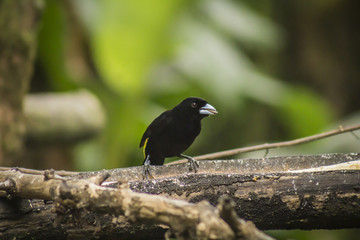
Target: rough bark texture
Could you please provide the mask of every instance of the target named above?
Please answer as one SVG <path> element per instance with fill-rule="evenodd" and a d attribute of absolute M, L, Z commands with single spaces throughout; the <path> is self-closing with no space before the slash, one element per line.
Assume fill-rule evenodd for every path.
<path fill-rule="evenodd" d="M 184 164 L 153 167 L 152 172 L 156 179 L 148 180 L 141 180 L 143 167 L 108 170 L 98 172 L 80 173 L 58 173 L 69 176 L 59 178 L 84 180 L 89 181 L 106 173 L 111 175 L 102 185 L 108 187 L 122 187 L 126 181 L 132 190 L 143 193 L 149 193 L 197 203 L 205 199 L 215 206 L 221 196 L 225 195 L 234 201 L 237 214 L 242 218 L 253 221 L 260 229 L 316 229 L 321 228 L 332 229 L 356 227 L 360 227 L 360 162 L 360 154 L 326 154 L 328 155 L 310 156 L 276 157 L 263 159 L 250 159 L 207 161 L 200 161 L 200 172 L 196 174 L 186 174 L 189 165 Z M 90 238 L 101 237 L 136 237 L 140 239 L 146 239 L 150 236 L 156 238 L 162 238 L 167 227 L 160 225 L 155 225 L 150 216 L 147 222 L 139 222 L 131 223 L 128 217 L 114 215 L 114 209 L 100 213 L 95 211 L 88 211 L 86 207 L 81 211 L 70 210 L 65 207 L 63 212 L 59 211 L 59 206 L 50 202 L 46 205 L 41 201 L 36 201 L 31 205 L 29 200 L 6 201 L 16 207 L 11 208 L 6 205 L 0 206 L 0 226 L 2 237 L 12 237 L 14 232 L 21 235 L 29 233 L 46 235 L 48 231 L 60 233 L 56 236 L 85 236 Z M 56 179 L 44 181 L 44 172 L 38 171 L 27 171 L 33 174 L 24 174 L 20 182 L 12 182 L 13 176 L 20 173 L 19 171 L 5 171 L 9 169 L 2 168 L 0 172 L 0 188 L 3 194 L 14 197 L 51 199 L 55 192 L 52 186 L 52 181 L 61 181 Z M 148 206 L 145 213 L 151 216 L 152 209 Z M 223 210 L 224 220 L 232 218 Z M 51 206 L 57 209 L 58 215 L 50 211 Z M 110 206 L 111 204 L 104 200 L 101 205 Z M 228 224 L 232 229 L 236 229 L 233 224 Z"/>
<path fill-rule="evenodd" d="M 22 104 L 23 98 L 27 90 L 30 77 L 32 73 L 34 57 L 35 57 L 37 23 L 39 22 L 40 6 L 41 1 L 33 0 L 20 1 L 8 0 L 2 0 L 0 3 L 0 95 L 0 166 L 13 165 L 19 156 L 22 145 L 24 130 L 22 110 Z"/>
<path fill-rule="evenodd" d="M 185 199 L 191 202 L 197 202 L 204 199 L 215 205 L 221 195 L 229 195 L 235 201 L 237 208 L 237 213 L 244 219 L 252 220 L 260 229 L 332 229 L 352 227 L 360 227 L 360 215 L 355 213 L 360 211 L 360 187 L 360 171 L 356 171 L 339 171 L 300 173 L 246 174 L 203 174 L 183 176 L 148 182 L 144 181 L 133 183 L 132 188 L 136 190 L 140 189 L 148 193 L 165 195 L 179 199 Z"/>
<path fill-rule="evenodd" d="M 165 226 L 161 226 L 149 223 L 134 223 L 123 217 L 115 217 L 110 214 L 100 214 L 96 217 L 95 214 L 85 210 L 78 214 L 74 213 L 70 213 L 65 217 L 61 219 L 61 225 L 56 225 L 54 220 L 62 218 L 53 211 L 54 206 L 52 201 L 45 203 L 41 200 L 11 199 L 13 200 L 0 199 L 0 235 L 1 239 L 27 239 L 31 237 L 34 239 L 52 239 L 57 240 L 68 239 L 162 239 L 165 233 L 169 229 Z M 82 217 L 80 221 L 78 216 Z"/>
<path fill-rule="evenodd" d="M 258 231 L 255 226 L 239 219 L 234 213 L 233 218 L 226 218 L 227 222 L 221 218 L 221 212 L 231 212 L 236 213 L 233 209 L 234 203 L 229 199 L 220 203 L 218 210 L 205 201 L 194 204 L 186 201 L 169 198 L 152 194 L 137 193 L 129 189 L 128 184 L 123 184 L 117 188 L 111 188 L 99 186 L 108 176 L 108 173 L 104 172 L 94 177 L 87 179 L 66 179 L 56 175 L 51 171 L 45 171 L 44 175 L 35 175 L 25 174 L 18 171 L 2 171 L 0 189 L 12 197 L 30 198 L 51 199 L 55 201 L 55 205 L 54 209 L 58 215 L 54 222 L 55 226 L 59 227 L 64 217 L 74 216 L 75 222 L 78 226 L 82 226 L 83 210 L 88 210 L 95 214 L 95 220 L 97 220 L 97 214 L 111 214 L 113 217 L 111 221 L 117 225 L 117 217 L 122 214 L 128 219 L 135 222 L 148 221 L 169 226 L 171 231 L 168 236 L 174 234 L 177 239 L 235 239 L 235 236 L 242 236 L 242 239 L 249 239 L 270 240 L 273 239 Z M 4 233 L 3 237 L 7 238 L 11 236 Z M 240 227 L 229 227 L 235 225 Z"/>

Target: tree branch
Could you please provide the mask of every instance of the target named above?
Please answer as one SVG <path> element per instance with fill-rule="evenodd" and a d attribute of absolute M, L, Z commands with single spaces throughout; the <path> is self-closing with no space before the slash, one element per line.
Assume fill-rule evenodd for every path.
<path fill-rule="evenodd" d="M 268 143 L 247 147 L 238 148 L 234 149 L 217 152 L 193 157 L 197 160 L 208 160 L 217 159 L 230 156 L 236 155 L 242 153 L 255 151 L 262 150 L 268 150 L 274 148 L 279 148 L 284 147 L 293 146 L 314 141 L 332 136 L 348 132 L 352 132 L 355 137 L 358 138 L 353 132 L 360 129 L 360 124 L 355 125 L 348 127 L 344 127 L 340 125 L 338 129 L 333 130 L 326 132 L 314 135 L 293 140 L 274 143 Z M 186 159 L 181 159 L 179 160 L 168 163 L 168 165 L 188 162 Z"/>
<path fill-rule="evenodd" d="M 4 184 L 0 184 L 0 190 L 7 192 L 11 197 L 32 198 L 54 200 L 56 212 L 61 216 L 70 211 L 77 215 L 82 210 L 87 210 L 109 214 L 113 214 L 115 217 L 121 214 L 134 222 L 149 221 L 160 224 L 165 224 L 170 227 L 172 233 L 179 239 L 197 239 L 201 238 L 210 239 L 234 239 L 235 235 L 231 228 L 219 215 L 215 208 L 205 201 L 195 204 L 184 201 L 151 194 L 138 193 L 130 190 L 127 184 L 121 184 L 119 188 L 109 188 L 96 185 L 101 183 L 107 178 L 109 173 L 104 171 L 94 177 L 86 179 L 66 179 L 62 177 L 56 177 L 55 173 L 51 171 L 46 171 L 44 176 L 28 174 L 24 174 L 17 171 L 2 171 L 0 177 Z M 242 239 L 254 239 L 246 236 L 260 231 L 250 224 L 248 232 L 241 232 Z M 264 234 L 258 234 L 258 239 L 272 239 Z M 62 219 L 55 219 L 56 226 L 60 223 Z"/>
<path fill-rule="evenodd" d="M 188 173 L 188 164 L 182 164 L 162 166 L 150 166 L 155 179 L 142 181 L 142 167 L 137 167 L 81 173 L 65 177 L 59 177 L 56 171 L 47 171 L 42 174 L 25 174 L 15 170 L 0 171 L 0 193 L 4 196 L 14 198 L 7 204 L 0 202 L 0 236 L 19 236 L 14 234 L 34 232 L 41 234 L 59 232 L 73 237 L 77 234 L 91 238 L 107 237 L 130 238 L 136 236 L 140 239 L 161 238 L 168 228 L 154 223 L 162 223 L 174 228 L 174 234 L 181 236 L 197 234 L 217 234 L 218 228 L 214 229 L 212 224 L 214 220 L 224 234 L 230 230 L 237 238 L 241 235 L 237 229 L 251 229 L 251 223 L 235 220 L 232 216 L 231 203 L 220 203 L 218 212 L 206 204 L 200 204 L 204 199 L 215 207 L 219 198 L 225 195 L 231 198 L 234 203 L 236 213 L 245 219 L 253 221 L 260 229 L 312 229 L 325 228 L 330 229 L 360 227 L 360 216 L 356 213 L 360 212 L 360 154 L 328 154 L 313 156 L 274 157 L 270 158 L 209 161 L 201 161 L 198 174 Z M 55 203 L 21 200 L 15 198 L 30 199 L 37 198 L 49 200 L 55 199 Z M 196 218 L 199 224 L 189 226 L 178 222 L 194 222 Z M 210 224 L 203 219 L 213 219 Z M 56 209 L 56 215 L 51 209 Z"/>
<path fill-rule="evenodd" d="M 253 223 L 249 221 L 245 221 L 239 218 L 238 217 L 235 210 L 236 205 L 235 203 L 229 196 L 223 195 L 220 199 L 220 201 L 218 205 L 218 210 L 219 208 L 221 218 L 223 218 L 226 223 L 228 223 L 231 228 L 235 234 L 236 238 L 242 239 L 242 238 L 271 240 L 272 238 L 266 235 L 262 232 L 257 230 L 257 229 Z"/>
<path fill-rule="evenodd" d="M 72 92 L 62 93 L 30 94 L 25 97 L 24 110 L 26 130 L 26 139 L 32 143 L 51 142 L 66 142 L 79 140 L 91 137 L 97 134 L 103 129 L 105 121 L 105 115 L 101 105 L 96 97 L 89 92 L 84 90 Z"/>

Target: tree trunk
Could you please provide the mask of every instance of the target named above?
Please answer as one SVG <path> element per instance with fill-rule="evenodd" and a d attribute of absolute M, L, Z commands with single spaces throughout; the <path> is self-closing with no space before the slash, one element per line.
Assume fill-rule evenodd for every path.
<path fill-rule="evenodd" d="M 23 136 L 25 130 L 23 122 L 22 106 L 24 96 L 27 90 L 30 77 L 32 73 L 36 47 L 36 32 L 39 19 L 41 1 L 31 0 L 26 0 L 22 1 L 16 0 L 1 0 L 0 3 L 0 117 L 0 166 L 14 166 L 21 152 Z"/>

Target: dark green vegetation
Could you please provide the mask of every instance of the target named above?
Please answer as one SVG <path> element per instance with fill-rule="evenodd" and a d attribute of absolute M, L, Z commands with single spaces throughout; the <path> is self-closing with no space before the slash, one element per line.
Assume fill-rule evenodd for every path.
<path fill-rule="evenodd" d="M 9 152 L 18 152 L 23 131 L 20 121 L 21 98 L 29 83 L 25 76 L 32 72 L 27 63 L 37 56 L 30 88 L 31 93 L 52 91 L 57 92 L 85 88 L 95 93 L 105 107 L 107 116 L 106 130 L 98 138 L 79 144 L 56 144 L 49 146 L 39 155 L 37 147 L 31 146 L 26 156 L 35 155 L 34 159 L 46 158 L 47 166 L 37 163 L 27 167 L 47 168 L 54 166 L 50 159 L 59 164 L 57 168 L 64 169 L 91 170 L 139 165 L 143 162 L 142 152 L 137 148 L 139 139 L 149 123 L 161 112 L 170 108 L 187 96 L 201 96 L 210 101 L 222 114 L 216 119 L 208 119 L 203 126 L 204 130 L 196 142 L 186 153 L 192 156 L 251 144 L 292 139 L 332 129 L 341 124 L 346 125 L 359 122 L 360 97 L 359 46 L 360 38 L 358 27 L 360 20 L 358 1 L 320 1 L 313 3 L 302 1 L 218 1 L 214 0 L 194 1 L 98 1 L 65 1 L 46 0 L 43 15 L 13 12 L 9 10 L 17 1 L 2 1 L 0 24 L 2 34 L 0 38 L 1 95 L 1 120 L 7 120 L 1 130 L 4 137 L 6 132 L 15 137 L 0 143 L 2 148 Z M 299 147 L 270 151 L 270 155 L 287 155 L 358 151 L 359 143 L 350 133 Z M 22 32 L 18 35 L 11 32 L 11 27 L 18 26 L 33 29 L 32 20 L 41 21 L 36 50 L 32 33 Z M 13 16 L 25 16 L 20 25 L 10 21 Z M 18 71 L 2 66 L 10 59 Z M 9 105 L 15 109 L 14 115 L 3 113 Z M 31 10 L 37 8 L 19 7 L 18 10 Z M 8 54 L 11 49 L 18 51 L 15 55 Z M 13 81 L 13 76 L 24 81 Z M 264 154 L 251 153 L 252 157 Z M 5 96 L 12 90 L 11 96 Z"/>
<path fill-rule="evenodd" d="M 240 2 L 236 1 L 185 1 L 174 0 L 165 2 L 140 3 L 134 1 L 47 1 L 39 34 L 38 57 L 34 76 L 31 83 L 31 91 L 62 91 L 84 87 L 94 91 L 105 106 L 108 119 L 106 129 L 101 137 L 75 147 L 74 156 L 69 160 L 77 170 L 89 170 L 140 165 L 143 160 L 142 152 L 137 148 L 139 139 L 149 123 L 161 112 L 172 107 L 187 96 L 200 96 L 210 101 L 221 113 L 221 117 L 210 119 L 203 124 L 203 133 L 186 153 L 192 156 L 251 144 L 292 139 L 320 132 L 341 124 L 349 124 L 358 120 L 359 96 L 355 90 L 359 89 L 358 54 L 358 40 L 356 21 L 359 17 L 355 12 L 357 1 L 339 1 L 328 3 L 314 3 L 279 1 Z M 344 136 L 280 152 L 280 154 L 302 154 L 351 151 L 358 145 L 353 138 Z M 269 151 L 275 155 L 279 152 Z"/>

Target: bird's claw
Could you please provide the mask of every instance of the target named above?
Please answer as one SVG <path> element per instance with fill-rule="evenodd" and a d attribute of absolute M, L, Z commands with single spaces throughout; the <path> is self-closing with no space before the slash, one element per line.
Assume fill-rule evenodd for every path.
<path fill-rule="evenodd" d="M 181 154 L 180 157 L 184 157 L 184 158 L 188 159 L 188 163 L 190 164 L 189 169 L 189 171 L 195 171 L 193 172 L 197 173 L 199 166 L 198 160 L 197 162 L 194 158 L 193 158 L 189 156 Z"/>
<path fill-rule="evenodd" d="M 196 174 L 199 168 L 199 164 L 198 161 L 194 160 L 196 159 L 191 158 L 189 159 L 188 160 L 188 161 L 190 165 L 189 169 L 191 172 L 193 169 Z"/>
<path fill-rule="evenodd" d="M 143 174 L 144 180 L 148 180 L 150 176 L 151 179 L 155 179 L 154 178 L 151 173 L 150 170 L 150 163 L 149 156 L 148 156 L 145 161 L 144 164 L 144 169 Z"/>
<path fill-rule="evenodd" d="M 144 178 L 142 179 L 146 180 L 150 179 L 154 179 L 154 178 L 150 172 L 149 166 L 144 166 L 144 173 L 143 171 L 144 176 L 143 176 Z"/>

